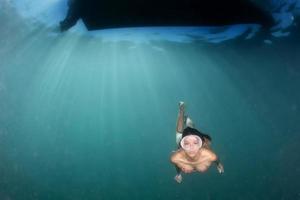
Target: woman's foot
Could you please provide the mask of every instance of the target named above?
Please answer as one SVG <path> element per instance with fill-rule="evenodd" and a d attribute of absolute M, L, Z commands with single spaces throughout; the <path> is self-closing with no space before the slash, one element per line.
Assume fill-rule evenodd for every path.
<path fill-rule="evenodd" d="M 188 117 L 187 116 L 185 123 L 186 123 L 186 127 L 194 128 L 194 124 L 192 120 Z"/>
<path fill-rule="evenodd" d="M 184 105 L 185 105 L 183 101 L 180 101 L 179 104 L 179 108 L 180 110 L 184 110 Z"/>

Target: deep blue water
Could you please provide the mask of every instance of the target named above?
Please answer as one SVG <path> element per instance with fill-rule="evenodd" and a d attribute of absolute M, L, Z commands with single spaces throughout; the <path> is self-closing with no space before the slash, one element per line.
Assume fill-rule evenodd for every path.
<path fill-rule="evenodd" d="M 249 36 L 244 25 L 227 27 L 149 28 L 105 30 L 93 33 L 76 30 L 61 34 L 39 21 L 28 21 L 7 1 L 3 1 L 0 7 L 0 162 L 0 200 L 63 200 L 124 199 L 186 199 L 246 199 L 300 199 L 300 159 L 299 155 L 300 145 L 300 95 L 299 91 L 300 81 L 300 51 L 299 28 L 295 26 L 283 31 L 290 31 L 288 37 L 260 36 L 257 25 L 251 25 L 253 36 Z M 211 135 L 213 148 L 224 164 L 225 174 L 219 175 L 214 165 L 207 173 L 184 175 L 184 182 L 178 185 L 174 180 L 175 170 L 168 158 L 175 147 L 175 130 L 178 102 L 184 100 L 187 105 L 187 111 L 199 129 Z"/>

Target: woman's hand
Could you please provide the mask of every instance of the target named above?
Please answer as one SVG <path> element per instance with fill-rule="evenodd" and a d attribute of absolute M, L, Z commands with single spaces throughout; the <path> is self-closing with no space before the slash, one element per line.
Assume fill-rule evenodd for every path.
<path fill-rule="evenodd" d="M 220 174 L 224 173 L 224 168 L 222 164 L 220 162 L 219 164 L 218 162 L 217 169 Z"/>
<path fill-rule="evenodd" d="M 196 171 L 192 168 L 188 167 L 187 168 L 183 167 L 182 170 L 184 173 L 193 173 L 191 172 Z"/>
<path fill-rule="evenodd" d="M 182 175 L 181 174 L 177 174 L 174 178 L 177 182 L 177 183 L 181 183 L 182 181 Z"/>

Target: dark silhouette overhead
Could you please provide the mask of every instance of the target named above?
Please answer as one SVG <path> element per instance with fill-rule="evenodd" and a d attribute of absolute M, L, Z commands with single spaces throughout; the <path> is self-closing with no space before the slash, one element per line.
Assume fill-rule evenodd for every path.
<path fill-rule="evenodd" d="M 64 20 L 60 22 L 60 27 L 62 31 L 68 30 L 71 27 L 81 18 L 88 30 L 108 28 L 147 26 L 188 26 L 211 25 L 221 25 L 253 23 L 260 24 L 264 27 L 269 27 L 273 25 L 273 19 L 269 13 L 265 12 L 247 0 L 69 0 L 69 9 Z"/>

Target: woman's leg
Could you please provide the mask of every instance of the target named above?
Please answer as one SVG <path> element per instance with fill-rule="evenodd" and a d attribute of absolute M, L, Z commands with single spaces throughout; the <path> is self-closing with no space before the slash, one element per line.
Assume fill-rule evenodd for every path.
<path fill-rule="evenodd" d="M 179 110 L 177 119 L 176 128 L 176 142 L 178 146 L 181 139 L 183 130 L 184 130 L 184 102 L 179 102 Z"/>

